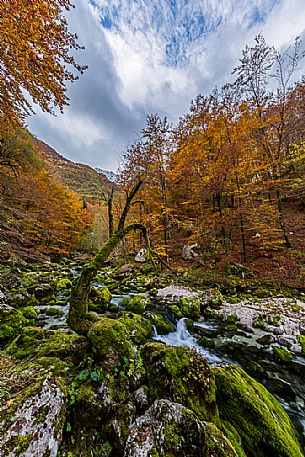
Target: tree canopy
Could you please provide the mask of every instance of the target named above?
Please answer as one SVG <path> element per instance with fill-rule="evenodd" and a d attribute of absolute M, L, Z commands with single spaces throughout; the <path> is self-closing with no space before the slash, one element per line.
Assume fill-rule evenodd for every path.
<path fill-rule="evenodd" d="M 63 108 L 68 102 L 65 85 L 66 81 L 73 81 L 78 78 L 74 71 L 82 72 L 86 68 L 78 64 L 70 51 L 80 49 L 76 35 L 70 32 L 64 12 L 72 7 L 71 0 L 30 0 L 26 1 L 14 0 L 0 0 L 0 131 L 4 128 L 21 122 L 25 116 L 32 112 L 30 98 L 46 112 L 52 112 L 55 107 Z"/>

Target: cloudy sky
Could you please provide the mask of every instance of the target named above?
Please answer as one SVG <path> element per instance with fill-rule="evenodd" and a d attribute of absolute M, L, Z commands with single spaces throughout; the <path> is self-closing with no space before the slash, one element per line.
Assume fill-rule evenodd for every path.
<path fill-rule="evenodd" d="M 71 105 L 66 108 L 64 114 L 56 117 L 42 113 L 36 108 L 36 115 L 27 120 L 30 130 L 38 137 L 52 146 L 60 153 L 69 159 L 110 170 L 116 169 L 125 147 L 136 139 L 139 132 L 145 125 L 146 115 L 152 113 L 166 116 L 174 122 L 187 111 L 191 100 L 199 93 L 208 94 L 216 85 L 220 86 L 230 78 L 230 73 L 237 63 L 245 44 L 253 44 L 253 38 L 262 31 L 268 42 L 279 48 L 287 46 L 298 35 L 305 37 L 305 9 L 304 0 L 74 0 L 76 8 L 67 15 L 71 30 L 78 34 L 80 42 L 86 49 L 77 53 L 79 62 L 88 65 L 88 69 L 80 79 L 67 87 Z"/>

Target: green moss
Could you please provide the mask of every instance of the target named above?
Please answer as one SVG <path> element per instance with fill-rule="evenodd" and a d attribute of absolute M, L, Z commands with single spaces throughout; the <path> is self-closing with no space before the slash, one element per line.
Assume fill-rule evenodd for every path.
<path fill-rule="evenodd" d="M 298 336 L 298 339 L 301 346 L 301 349 L 302 355 L 305 355 L 305 335 L 302 334 Z"/>
<path fill-rule="evenodd" d="M 268 456 L 287 457 L 300 457 L 303 455 L 297 440 L 297 435 L 286 413 L 274 397 L 259 383 L 245 373 L 240 367 L 231 367 L 222 368 L 218 367 L 213 369 L 215 376 L 217 388 L 217 401 L 219 408 L 221 417 L 232 424 L 241 438 L 243 447 L 247 453 L 254 457 Z"/>
<path fill-rule="evenodd" d="M 112 298 L 112 295 L 109 290 L 108 287 L 104 286 L 97 289 L 92 289 L 90 296 L 91 300 L 94 304 L 99 305 L 106 308 L 109 305 Z"/>
<path fill-rule="evenodd" d="M 172 322 L 168 321 L 164 315 L 162 314 L 158 314 L 149 312 L 145 314 L 145 317 L 150 320 L 153 325 L 154 325 L 158 334 L 161 335 L 167 334 L 175 331 L 176 327 Z"/>
<path fill-rule="evenodd" d="M 268 316 L 267 320 L 268 324 L 275 326 L 279 326 L 280 325 L 281 317 L 282 316 Z"/>
<path fill-rule="evenodd" d="M 66 371 L 66 373 L 70 370 L 71 373 L 73 373 L 74 367 L 73 363 L 71 361 L 67 360 L 62 361 L 59 357 L 55 357 L 41 356 L 37 361 L 40 365 L 46 368 L 50 371 L 55 375 L 59 375 L 62 376 Z"/>
<path fill-rule="evenodd" d="M 200 316 L 200 302 L 199 298 L 193 299 L 195 298 L 181 298 L 179 303 L 179 307 L 181 311 L 183 316 L 188 317 L 195 320 L 199 318 Z"/>
<path fill-rule="evenodd" d="M 230 262 L 226 265 L 226 272 L 227 274 L 242 278 L 242 279 L 247 278 L 252 278 L 253 276 L 253 272 L 247 267 L 234 261 Z"/>
<path fill-rule="evenodd" d="M 211 423 L 206 423 L 204 431 L 205 432 L 206 446 L 205 453 L 206 456 L 225 457 L 236 457 L 243 454 L 238 454 L 235 449 L 234 446 L 226 436 L 217 428 L 215 424 Z"/>
<path fill-rule="evenodd" d="M 6 344 L 18 335 L 26 321 L 22 312 L 19 310 L 12 308 L 5 308 L 0 307 L 0 345 Z"/>
<path fill-rule="evenodd" d="M 75 334 L 69 334 L 63 331 L 57 330 L 46 330 L 36 327 L 25 327 L 20 335 L 7 347 L 6 352 L 11 355 L 13 355 L 17 358 L 21 359 L 29 357 L 33 358 L 48 357 L 59 357 L 63 359 L 71 356 L 73 350 L 73 346 L 79 342 L 83 342 L 85 339 Z"/>
<path fill-rule="evenodd" d="M 232 304 L 236 304 L 240 302 L 240 299 L 238 297 L 232 296 L 226 296 L 225 299 L 226 302 Z"/>
<path fill-rule="evenodd" d="M 79 388 L 77 394 L 77 400 L 78 404 L 80 402 L 87 404 L 87 406 L 94 404 L 96 399 L 96 394 L 92 387 L 90 385 L 86 384 L 82 384 Z"/>
<path fill-rule="evenodd" d="M 123 300 L 122 305 L 126 310 L 135 312 L 136 313 L 141 314 L 145 311 L 146 307 L 150 302 L 150 298 L 143 295 L 138 295 L 136 296 L 131 298 L 127 298 Z"/>
<path fill-rule="evenodd" d="M 72 284 L 70 279 L 68 278 L 62 278 L 58 280 L 56 286 L 56 290 L 62 292 L 66 290 L 67 288 L 68 290 L 70 289 Z"/>
<path fill-rule="evenodd" d="M 15 329 L 8 325 L 4 324 L 0 326 L 0 346 L 9 343 L 16 335 L 17 334 L 16 329 Z"/>
<path fill-rule="evenodd" d="M 242 446 L 242 442 L 240 437 L 236 430 L 230 423 L 226 421 L 222 421 L 221 426 L 221 430 L 223 433 L 233 445 L 235 450 L 238 457 L 247 457 L 244 450 Z"/>
<path fill-rule="evenodd" d="M 297 305 L 292 305 L 291 307 L 292 311 L 296 312 L 300 312 L 302 308 L 301 306 Z"/>
<path fill-rule="evenodd" d="M 64 314 L 63 311 L 55 307 L 49 307 L 41 310 L 41 312 L 47 315 L 48 316 L 62 316 Z"/>
<path fill-rule="evenodd" d="M 221 317 L 221 316 L 216 310 L 208 308 L 206 308 L 205 310 L 204 308 L 203 314 L 206 319 L 220 319 Z"/>
<path fill-rule="evenodd" d="M 181 309 L 176 305 L 173 305 L 169 306 L 168 310 L 178 319 L 182 318 L 183 316 Z"/>
<path fill-rule="evenodd" d="M 211 308 L 215 308 L 217 309 L 221 307 L 224 302 L 224 300 L 223 296 L 220 291 L 216 288 L 214 289 L 210 289 L 208 292 L 208 294 L 206 304 L 208 306 Z"/>
<path fill-rule="evenodd" d="M 18 455 L 26 452 L 33 437 L 33 433 L 31 433 L 25 436 L 23 435 L 14 435 L 5 443 L 4 447 L 5 451 L 10 453 L 12 455 Z"/>
<path fill-rule="evenodd" d="M 213 376 L 209 366 L 205 360 L 197 352 L 181 347 L 177 347 L 165 346 L 160 343 L 148 343 L 142 347 L 142 355 L 144 366 L 146 370 L 147 382 L 150 400 L 153 401 L 158 398 L 166 398 L 182 404 L 194 412 L 200 419 L 217 421 L 218 415 L 215 400 L 215 385 Z"/>
<path fill-rule="evenodd" d="M 266 328 L 265 316 L 264 315 L 260 315 L 262 316 L 259 316 L 256 320 L 253 325 L 254 328 L 259 328 L 265 330 Z"/>
<path fill-rule="evenodd" d="M 204 335 L 200 337 L 198 341 L 201 346 L 205 348 L 212 348 L 212 350 L 215 346 L 215 342 L 210 338 Z"/>
<path fill-rule="evenodd" d="M 234 324 L 238 319 L 237 314 L 235 313 L 233 314 L 232 314 L 228 316 L 227 317 L 226 321 L 229 323 L 230 323 Z"/>
<path fill-rule="evenodd" d="M 126 312 L 121 312 L 118 320 L 124 324 L 129 333 L 129 336 L 132 341 L 137 344 L 143 343 L 143 342 L 151 337 L 153 333 L 152 329 L 152 325 L 150 321 L 137 314 Z"/>
<path fill-rule="evenodd" d="M 131 342 L 129 338 L 129 334 L 124 324 L 116 320 L 104 317 L 100 319 L 94 324 L 93 324 L 88 333 L 88 338 L 94 348 L 95 352 L 105 368 L 112 370 L 116 365 L 120 361 L 125 357 L 128 357 L 131 346 Z"/>
<path fill-rule="evenodd" d="M 273 354 L 279 359 L 283 361 L 288 361 L 292 360 L 293 356 L 290 351 L 289 351 L 284 348 L 279 346 L 274 346 L 273 349 Z"/>
<path fill-rule="evenodd" d="M 270 297 L 274 295 L 275 291 L 273 290 L 266 289 L 262 288 L 259 288 L 255 290 L 255 296 L 259 298 L 261 298 Z"/>
<path fill-rule="evenodd" d="M 0 378 L 5 384 L 7 392 L 7 399 L 1 401 L 0 416 L 0 422 L 2 425 L 2 431 L 5 430 L 5 424 L 9 425 L 10 420 L 18 409 L 25 403 L 28 398 L 33 397 L 41 392 L 42 388 L 43 382 L 53 374 L 50 367 L 42 367 L 37 359 L 17 361 L 13 358 L 2 352 L 0 355 Z M 39 408 L 35 414 L 35 419 L 37 423 L 43 420 L 43 416 L 46 412 L 46 408 Z M 52 377 L 52 384 L 57 381 L 58 378 Z"/>
<path fill-rule="evenodd" d="M 237 326 L 235 325 L 227 325 L 226 330 L 230 332 L 236 332 L 237 330 Z"/>
<path fill-rule="evenodd" d="M 36 310 L 31 306 L 28 306 L 21 309 L 23 315 L 28 322 L 29 323 L 33 324 L 37 318 L 38 316 L 38 314 Z"/>

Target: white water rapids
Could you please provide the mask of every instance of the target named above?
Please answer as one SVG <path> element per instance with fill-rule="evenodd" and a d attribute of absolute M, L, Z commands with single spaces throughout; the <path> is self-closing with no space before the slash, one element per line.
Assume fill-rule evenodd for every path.
<path fill-rule="evenodd" d="M 224 361 L 214 354 L 198 345 L 197 339 L 188 331 L 186 324 L 187 318 L 183 318 L 178 321 L 176 331 L 165 335 L 159 335 L 154 326 L 154 334 L 153 339 L 157 341 L 163 342 L 168 345 L 175 346 L 182 346 L 188 348 L 192 348 L 196 350 L 205 357 L 210 364 L 214 364 Z"/>

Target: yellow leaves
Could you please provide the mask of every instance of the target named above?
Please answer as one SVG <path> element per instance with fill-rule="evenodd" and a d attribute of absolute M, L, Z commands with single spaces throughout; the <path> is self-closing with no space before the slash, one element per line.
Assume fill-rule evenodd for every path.
<path fill-rule="evenodd" d="M 9 220 L 10 224 L 5 224 L 7 232 L 1 234 L 9 239 L 13 238 L 22 239 L 22 249 L 36 248 L 38 252 L 57 252 L 63 254 L 68 254 L 78 240 L 86 227 L 91 224 L 92 218 L 91 212 L 83 209 L 82 203 L 74 193 L 67 190 L 64 186 L 52 179 L 43 166 L 42 162 L 33 158 L 34 153 L 32 149 L 26 154 L 27 143 L 29 139 L 25 132 L 21 131 L 16 138 L 6 138 L 2 143 L 6 149 L 6 155 L 0 154 L 0 200 L 0 225 L 3 226 L 3 221 Z M 1 157 L 5 159 L 10 158 L 11 166 L 14 166 L 15 173 L 10 176 L 6 171 L 1 163 Z M 14 154 L 8 157 L 8 153 Z"/>
<path fill-rule="evenodd" d="M 46 111 L 52 112 L 53 107 L 57 106 L 61 109 L 67 102 L 64 85 L 67 80 L 72 81 L 77 79 L 72 72 L 67 70 L 66 65 L 71 65 L 77 70 L 82 72 L 86 67 L 79 66 L 69 54 L 72 49 L 79 49 L 75 36 L 68 31 L 67 23 L 62 11 L 64 9 L 69 9 L 71 5 L 70 0 L 33 0 L 29 1 L 11 0 L 0 0 L 0 131 L 7 125 L 19 124 L 25 116 L 32 111 L 25 92 Z"/>

